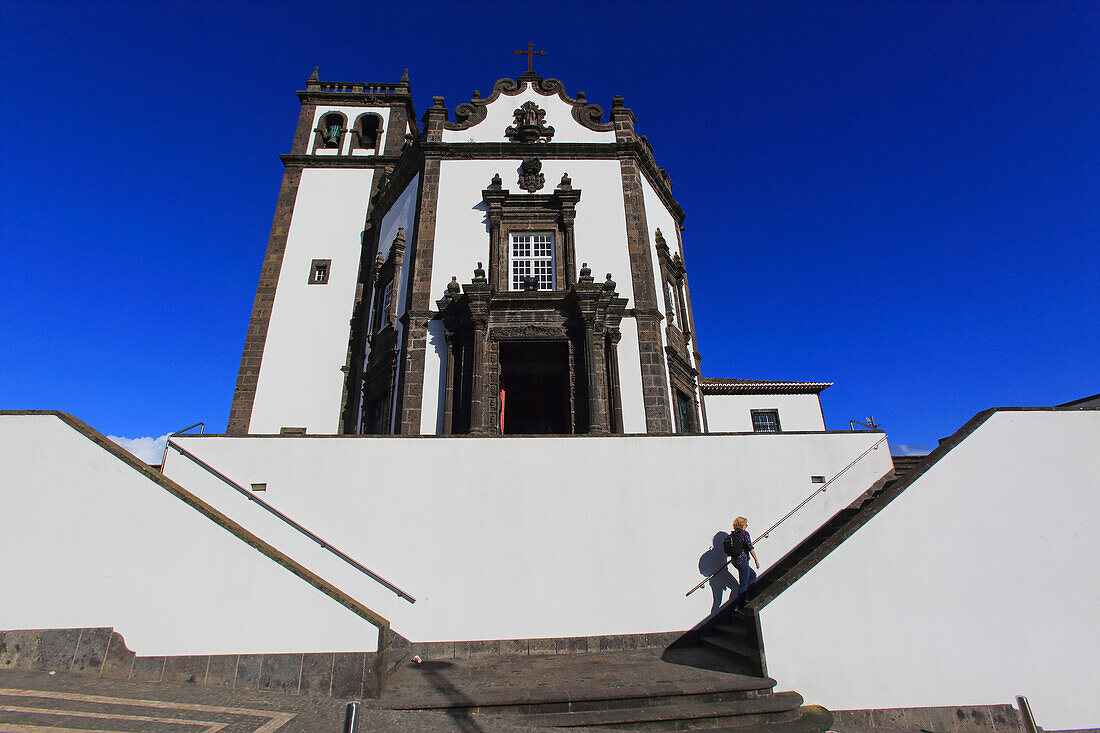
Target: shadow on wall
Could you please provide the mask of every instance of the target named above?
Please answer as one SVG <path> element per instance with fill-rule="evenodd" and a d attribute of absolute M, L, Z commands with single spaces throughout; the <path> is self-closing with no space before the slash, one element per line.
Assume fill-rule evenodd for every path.
<path fill-rule="evenodd" d="M 698 564 L 699 573 L 705 577 L 717 573 L 708 582 L 712 595 L 712 603 L 711 614 L 716 614 L 722 604 L 723 593 L 726 588 L 731 589 L 731 595 L 736 592 L 738 585 L 737 579 L 730 573 L 726 564 L 727 557 L 723 548 L 724 541 L 728 536 L 728 532 L 720 531 L 713 536 L 713 546 L 700 556 Z"/>

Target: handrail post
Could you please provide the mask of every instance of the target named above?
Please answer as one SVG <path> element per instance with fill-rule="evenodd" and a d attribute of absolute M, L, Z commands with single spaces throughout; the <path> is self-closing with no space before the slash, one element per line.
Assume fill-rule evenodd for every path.
<path fill-rule="evenodd" d="M 1038 733 L 1038 729 L 1028 701 L 1025 696 L 1016 696 L 1017 705 L 1024 723 L 1026 733 Z"/>
<path fill-rule="evenodd" d="M 358 729 L 358 719 L 360 703 L 356 701 L 351 701 L 346 704 L 345 713 L 345 720 L 343 729 L 344 733 L 356 733 Z"/>

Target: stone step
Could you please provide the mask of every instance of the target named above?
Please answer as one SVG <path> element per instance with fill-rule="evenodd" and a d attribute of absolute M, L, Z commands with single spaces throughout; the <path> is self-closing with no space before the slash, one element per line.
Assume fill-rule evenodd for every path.
<path fill-rule="evenodd" d="M 729 654 L 748 662 L 756 655 L 756 650 L 747 639 L 727 636 L 723 634 L 707 634 L 700 638 L 701 642 L 714 648 L 725 654 Z"/>
<path fill-rule="evenodd" d="M 526 722 L 549 727 L 611 727 L 635 730 L 675 730 L 713 728 L 719 725 L 727 726 L 739 721 L 743 725 L 793 720 L 798 717 L 803 698 L 795 692 L 783 692 L 760 697 L 726 702 L 708 703 L 671 697 L 658 705 L 528 715 L 523 718 Z"/>
<path fill-rule="evenodd" d="M 731 620 L 726 620 L 718 621 L 716 618 L 713 628 L 727 635 L 745 639 L 750 641 L 752 637 L 751 629 L 743 622 L 734 622 Z"/>

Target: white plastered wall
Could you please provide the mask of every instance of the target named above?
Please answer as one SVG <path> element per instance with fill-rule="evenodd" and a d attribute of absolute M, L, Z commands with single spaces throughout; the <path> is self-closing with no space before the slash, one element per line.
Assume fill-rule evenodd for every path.
<path fill-rule="evenodd" d="M 701 578 L 700 567 L 724 559 L 712 540 L 740 513 L 751 518 L 750 530 L 761 531 L 813 491 L 811 475 L 833 475 L 881 437 L 880 433 L 803 435 L 544 437 L 474 438 L 369 436 L 278 438 L 179 437 L 179 443 L 241 484 L 266 483 L 264 499 L 418 599 L 412 606 L 261 512 L 253 504 L 170 450 L 165 473 L 391 621 L 394 630 L 416 641 L 581 636 L 682 630 L 708 615 L 714 599 L 709 588 L 684 597 Z M 761 562 L 766 566 L 891 469 L 885 442 L 758 547 Z"/>
<path fill-rule="evenodd" d="M 338 427 L 350 328 L 362 248 L 361 241 L 373 173 L 370 169 L 306 169 L 301 175 L 268 328 L 249 428 L 249 433 L 278 433 L 281 427 L 305 427 L 309 433 L 335 434 Z M 309 285 L 312 259 L 332 259 L 328 284 Z"/>
<path fill-rule="evenodd" d="M 219 526 L 53 415 L 0 416 L 0 500 L 7 522 L 0 538 L 1 629 L 113 627 L 124 637 L 128 647 L 140 655 L 170 655 L 344 651 L 374 651 L 378 629 Z"/>
<path fill-rule="evenodd" d="M 516 193 L 525 193 L 518 185 L 519 159 L 504 160 L 443 161 L 441 165 L 431 292 L 434 299 L 442 297 L 453 275 L 462 283 L 468 283 L 478 262 L 488 267 L 489 243 L 488 221 L 481 195 L 495 174 L 500 174 L 506 189 Z M 582 190 L 574 225 L 577 266 L 587 262 L 599 282 L 609 271 L 615 280 L 620 296 L 628 299 L 628 308 L 634 306 L 620 167 L 617 160 L 547 160 L 542 161 L 546 185 L 540 193 L 551 193 L 558 185 L 564 172 L 569 174 L 573 188 Z M 425 381 L 421 417 L 422 434 L 436 434 L 441 431 L 442 383 L 446 352 L 440 345 L 443 332 L 436 326 L 430 329 L 425 368 Z M 634 344 L 627 345 L 628 334 L 624 319 L 623 337 L 619 347 L 620 373 L 640 370 L 636 328 L 631 331 Z M 624 412 L 643 406 L 640 384 L 636 392 L 623 390 Z M 638 432 L 645 432 L 644 418 Z"/>
<path fill-rule="evenodd" d="M 769 670 L 782 684 L 831 709 L 994 704 L 1012 703 L 1016 694 L 1028 696 L 1039 725 L 1049 730 L 1094 727 L 1100 719 L 1100 696 L 1096 695 L 1096 661 L 1100 656 L 1100 571 L 1096 570 L 1100 549 L 1100 496 L 1095 488 L 1100 469 L 1100 411 L 998 411 L 847 541 L 761 612 Z"/>
<path fill-rule="evenodd" d="M 555 94 L 544 96 L 533 90 L 530 84 L 524 83 L 525 90 L 515 96 L 501 95 L 486 108 L 486 116 L 483 121 L 465 130 L 443 130 L 443 142 L 461 143 L 466 142 L 503 142 L 509 140 L 505 135 L 506 129 L 514 125 L 514 111 L 527 101 L 533 101 L 546 112 L 545 123 L 555 129 L 550 142 L 615 142 L 615 131 L 596 131 L 585 127 L 572 118 L 572 105 L 563 101 Z"/>
<path fill-rule="evenodd" d="M 707 416 L 708 432 L 745 432 L 753 430 L 751 415 L 752 410 L 778 410 L 780 429 L 784 431 L 816 431 L 825 429 L 819 394 L 744 394 L 723 395 L 719 394 L 705 394 L 704 398 Z"/>
<path fill-rule="evenodd" d="M 358 150 L 355 154 L 359 155 L 368 154 L 385 154 L 386 127 L 389 121 L 390 107 L 357 107 L 333 106 L 331 107 L 318 107 L 315 113 L 312 129 L 306 151 L 312 151 L 316 138 L 317 130 L 324 115 L 334 112 L 342 113 L 347 119 L 346 125 L 350 131 L 344 134 L 339 151 L 332 149 L 319 148 L 315 153 L 322 155 L 347 155 L 351 152 L 352 136 L 350 132 L 359 116 L 368 113 L 374 113 L 381 117 L 382 128 L 379 135 L 376 149 L 371 151 Z"/>

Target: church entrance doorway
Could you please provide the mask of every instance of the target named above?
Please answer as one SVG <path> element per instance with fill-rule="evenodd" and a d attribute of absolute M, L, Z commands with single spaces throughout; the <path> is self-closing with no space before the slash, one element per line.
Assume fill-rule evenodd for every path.
<path fill-rule="evenodd" d="M 503 434 L 571 434 L 571 413 L 568 341 L 539 341 L 535 342 L 501 342 L 500 347 L 500 382 L 503 395 Z"/>

